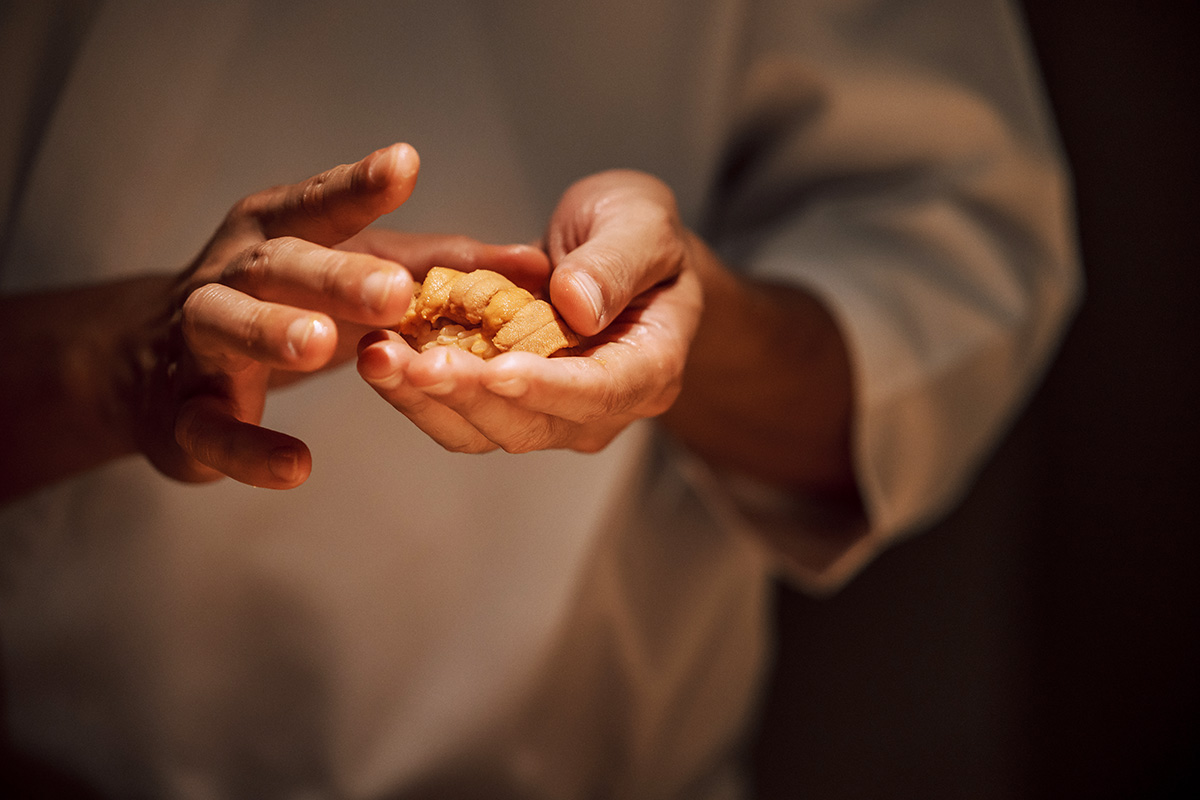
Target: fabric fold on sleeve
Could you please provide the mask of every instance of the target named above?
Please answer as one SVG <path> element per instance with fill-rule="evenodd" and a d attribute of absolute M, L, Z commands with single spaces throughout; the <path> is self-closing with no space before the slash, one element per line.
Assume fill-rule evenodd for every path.
<path fill-rule="evenodd" d="M 769 79 L 751 68 L 748 94 L 766 109 L 771 94 L 792 96 L 797 114 L 773 114 L 771 126 L 749 111 L 754 148 L 743 148 L 735 175 L 727 174 L 733 198 L 715 218 L 723 256 L 755 279 L 803 288 L 822 301 L 838 322 L 851 355 L 855 393 L 853 456 L 864 510 L 856 519 L 800 497 L 717 472 L 693 460 L 685 468 L 729 525 L 751 531 L 774 549 L 783 572 L 808 592 L 834 592 L 891 543 L 926 527 L 955 506 L 1034 390 L 1079 302 L 1082 290 L 1067 169 L 1016 37 L 1012 39 L 1012 87 L 970 80 L 972 64 L 957 73 L 888 57 L 835 71 L 798 56 L 769 58 Z"/>

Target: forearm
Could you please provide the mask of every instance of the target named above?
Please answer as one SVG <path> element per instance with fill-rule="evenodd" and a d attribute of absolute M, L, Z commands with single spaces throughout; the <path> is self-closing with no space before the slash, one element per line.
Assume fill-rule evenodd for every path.
<path fill-rule="evenodd" d="M 139 278 L 104 285 L 0 298 L 0 334 L 5 346 L 0 349 L 0 443 L 0 503 L 135 451 L 128 409 L 129 396 L 139 378 L 137 353 L 145 350 L 154 315 L 164 306 L 160 299 L 168 284 L 167 278 Z"/>
<path fill-rule="evenodd" d="M 704 287 L 705 309 L 689 358 L 679 399 L 661 420 L 686 446 L 717 467 L 727 468 L 782 487 L 841 502 L 857 502 L 850 444 L 853 392 L 849 354 L 834 319 L 815 297 L 796 289 L 753 282 L 726 270 L 711 251 L 696 240 L 696 267 Z"/>

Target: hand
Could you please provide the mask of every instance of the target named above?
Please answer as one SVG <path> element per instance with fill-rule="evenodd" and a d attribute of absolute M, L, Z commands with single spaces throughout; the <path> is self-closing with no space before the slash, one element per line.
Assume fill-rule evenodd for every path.
<path fill-rule="evenodd" d="M 130 428 L 139 447 L 162 472 L 185 481 L 207 481 L 226 475 L 255 486 L 286 489 L 304 482 L 311 469 L 311 453 L 300 439 L 259 426 L 269 385 L 336 364 L 354 351 L 337 345 L 348 329 L 351 348 L 362 331 L 399 321 L 411 297 L 411 277 L 399 264 L 365 252 L 332 249 L 408 199 L 420 168 L 416 152 L 408 145 L 392 145 L 350 165 L 339 166 L 295 185 L 274 188 L 249 196 L 234 207 L 193 265 L 175 280 L 166 294 L 166 311 L 139 352 L 133 382 L 123 393 L 130 401 Z"/>
<path fill-rule="evenodd" d="M 590 453 L 601 449 L 632 421 L 662 413 L 677 397 L 688 349 L 701 313 L 701 291 L 693 269 L 694 260 L 711 256 L 703 244 L 680 224 L 673 194 L 660 180 L 638 172 L 612 171 L 585 178 L 566 191 L 551 219 L 544 241 L 545 256 L 528 248 L 512 247 L 506 256 L 477 264 L 508 274 L 524 285 L 548 285 L 550 299 L 568 324 L 587 339 L 574 356 L 543 358 L 526 353 L 508 352 L 488 361 L 451 348 L 434 348 L 418 355 L 393 331 L 373 331 L 360 342 L 358 371 L 377 392 L 436 441 L 451 451 L 482 452 L 500 448 L 513 453 L 562 447 Z"/>

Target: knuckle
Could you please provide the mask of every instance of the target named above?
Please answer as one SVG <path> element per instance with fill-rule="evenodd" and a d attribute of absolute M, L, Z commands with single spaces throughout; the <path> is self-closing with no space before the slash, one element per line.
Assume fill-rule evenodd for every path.
<path fill-rule="evenodd" d="M 681 390 L 683 377 L 683 358 L 675 355 L 664 355 L 653 363 L 634 374 L 609 374 L 608 379 L 603 382 L 596 404 L 578 420 L 582 423 L 594 423 L 611 420 L 623 415 L 637 417 L 655 416 L 664 412 L 671 406 Z"/>
<path fill-rule="evenodd" d="M 248 349 L 258 342 L 261 333 L 268 322 L 266 308 L 260 304 L 254 304 L 249 306 L 246 313 L 241 318 L 240 331 Z"/>
<path fill-rule="evenodd" d="M 260 286 L 269 280 L 272 272 L 278 268 L 279 261 L 287 257 L 288 253 L 296 247 L 297 241 L 288 236 L 259 242 L 242 251 L 226 265 L 220 280 L 230 286 L 247 288 Z"/>
<path fill-rule="evenodd" d="M 639 389 L 628 380 L 622 379 L 616 379 L 609 382 L 602 395 L 601 401 L 588 417 L 587 421 L 592 422 L 621 413 L 633 407 L 640 394 Z"/>
<path fill-rule="evenodd" d="M 596 246 L 589 254 L 590 259 L 597 270 L 604 274 L 619 275 L 628 270 L 627 259 L 623 253 L 615 248 L 606 246 Z"/>
<path fill-rule="evenodd" d="M 217 424 L 208 414 L 204 414 L 196 401 L 183 408 L 176 420 L 175 433 L 176 441 L 187 454 L 204 465 L 217 468 L 225 462 L 234 445 L 232 432 L 228 427 Z"/>
<path fill-rule="evenodd" d="M 537 415 L 520 428 L 512 432 L 501 445 L 505 452 L 512 454 L 521 454 L 553 448 L 570 441 L 575 434 L 577 423 L 559 416 L 545 415 Z"/>
<path fill-rule="evenodd" d="M 639 204 L 637 211 L 638 215 L 643 221 L 646 226 L 655 230 L 662 234 L 672 233 L 675 229 L 675 214 L 673 208 L 660 202 L 656 202 L 649 199 Z"/>
<path fill-rule="evenodd" d="M 233 225 L 239 224 L 241 220 L 258 216 L 264 209 L 266 204 L 264 192 L 250 195 L 239 200 L 232 206 L 226 217 L 226 223 Z"/>
<path fill-rule="evenodd" d="M 305 214 L 311 217 L 319 217 L 323 215 L 327 207 L 328 187 L 332 172 L 325 172 L 314 176 L 303 183 L 297 199 L 300 210 Z"/>
<path fill-rule="evenodd" d="M 204 316 L 208 309 L 218 302 L 223 289 L 218 283 L 208 283 L 200 286 L 191 291 L 183 301 L 180 311 L 185 331 L 190 327 L 194 327 L 198 319 Z"/>
<path fill-rule="evenodd" d="M 350 275 L 347 269 L 351 255 L 342 251 L 334 250 L 325 250 L 317 268 L 317 285 L 323 294 L 331 295 L 337 292 L 344 282 L 350 279 Z"/>
<path fill-rule="evenodd" d="M 686 262 L 688 250 L 683 231 L 679 224 L 675 223 L 668 229 L 661 232 L 661 241 L 662 262 L 667 269 L 668 276 L 673 276 L 679 273 Z"/>
<path fill-rule="evenodd" d="M 222 350 L 230 348 L 249 352 L 260 346 L 263 331 L 267 323 L 267 307 L 235 292 L 222 284 L 211 283 L 196 288 L 185 300 L 181 309 L 181 326 L 185 339 L 194 347 L 203 346 L 203 350 L 210 351 L 215 347 Z"/>
<path fill-rule="evenodd" d="M 574 416 L 574 421 L 581 425 L 587 425 L 596 423 L 605 419 L 616 413 L 615 407 L 611 402 L 607 394 L 595 406 Z"/>
<path fill-rule="evenodd" d="M 221 228 L 222 232 L 231 235 L 244 234 L 261 226 L 262 222 L 276 210 L 280 199 L 285 193 L 284 187 L 276 186 L 244 197 L 235 203 L 226 215 Z"/>
<path fill-rule="evenodd" d="M 222 275 L 222 280 L 226 283 L 232 285 L 247 285 L 251 286 L 261 283 L 269 272 L 273 262 L 272 249 L 267 242 L 260 242 L 245 250 L 236 258 L 228 264 Z"/>
<path fill-rule="evenodd" d="M 658 378 L 643 394 L 641 403 L 636 406 L 643 416 L 657 416 L 667 411 L 674 403 L 681 391 L 683 382 L 682 365 L 678 365 L 678 369 L 669 365 L 664 367 L 657 373 Z"/>
<path fill-rule="evenodd" d="M 669 386 L 662 391 L 656 394 L 648 401 L 644 407 L 644 416 L 651 417 L 659 416 L 669 410 L 679 395 L 679 385 Z"/>
<path fill-rule="evenodd" d="M 441 440 L 442 447 L 449 452 L 460 454 L 482 454 L 496 449 L 496 445 L 480 436 L 464 436 L 460 437 L 446 437 Z"/>
<path fill-rule="evenodd" d="M 358 226 L 332 213 L 337 195 L 348 188 L 352 193 L 361 190 L 362 180 L 354 170 L 354 165 L 344 165 L 333 168 L 310 178 L 301 185 L 294 202 L 298 207 L 299 213 L 313 221 L 327 225 L 344 238 L 357 232 Z"/>
<path fill-rule="evenodd" d="M 571 449 L 584 454 L 594 454 L 599 452 L 606 448 L 608 444 L 612 441 L 613 435 L 605 432 L 589 428 L 574 441 Z"/>
<path fill-rule="evenodd" d="M 195 426 L 199 428 L 189 432 L 189 444 L 192 456 L 205 465 L 216 467 L 225 460 L 225 455 L 231 447 L 229 436 L 213 426 Z"/>
<path fill-rule="evenodd" d="M 196 453 L 197 427 L 196 413 L 192 405 L 185 404 L 179 411 L 175 418 L 173 431 L 176 442 L 188 455 L 195 457 Z"/>
<path fill-rule="evenodd" d="M 539 436 L 532 435 L 528 433 L 524 433 L 507 440 L 501 444 L 502 449 L 507 453 L 512 454 L 523 454 L 533 452 L 545 448 L 544 440 Z"/>
<path fill-rule="evenodd" d="M 197 297 L 198 290 L 186 298 L 178 313 L 178 331 L 187 347 L 194 348 L 199 334 L 200 327 L 197 321 L 197 310 L 203 306 L 204 300 Z"/>

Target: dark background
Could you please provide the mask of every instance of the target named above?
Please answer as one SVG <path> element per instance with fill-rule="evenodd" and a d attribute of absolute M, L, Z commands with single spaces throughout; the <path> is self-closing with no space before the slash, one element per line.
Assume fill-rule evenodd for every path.
<path fill-rule="evenodd" d="M 780 589 L 781 656 L 756 753 L 761 798 L 865 798 L 941 800 L 1200 797 L 1200 612 L 1197 414 L 1200 409 L 1196 272 L 1198 108 L 1197 27 L 1185 3 L 1029 0 L 1025 11 L 1076 181 L 1079 232 L 1088 286 L 1082 310 L 1039 394 L 963 506 L 941 525 L 885 555 L 837 597 L 820 602 Z"/>

